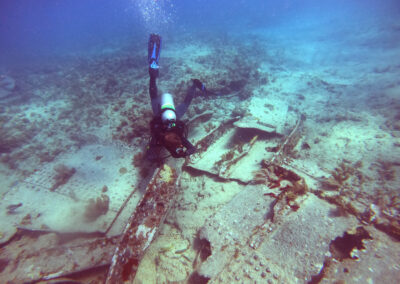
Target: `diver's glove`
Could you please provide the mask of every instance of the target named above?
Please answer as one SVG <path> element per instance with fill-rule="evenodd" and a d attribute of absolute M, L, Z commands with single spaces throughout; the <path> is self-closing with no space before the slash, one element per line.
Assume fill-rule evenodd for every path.
<path fill-rule="evenodd" d="M 193 83 L 193 85 L 201 91 L 204 96 L 207 94 L 207 91 L 205 86 L 200 80 L 196 79 L 192 79 Z"/>
<path fill-rule="evenodd" d="M 175 149 L 175 152 L 178 156 L 183 157 L 185 154 L 185 149 L 183 147 L 179 147 Z"/>
<path fill-rule="evenodd" d="M 184 157 L 189 156 L 194 153 L 196 152 L 196 148 L 193 147 L 189 148 L 186 149 L 182 147 L 178 147 L 175 151 L 176 154 L 180 157 Z"/>
<path fill-rule="evenodd" d="M 185 152 L 185 156 L 189 156 L 195 153 L 196 152 L 196 148 L 194 147 L 189 147 Z"/>

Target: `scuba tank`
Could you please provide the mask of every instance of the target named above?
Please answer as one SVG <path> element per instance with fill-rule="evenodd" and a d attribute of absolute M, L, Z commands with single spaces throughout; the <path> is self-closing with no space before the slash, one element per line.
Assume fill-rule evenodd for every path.
<path fill-rule="evenodd" d="M 175 124 L 176 120 L 176 116 L 174 103 L 173 100 L 172 95 L 168 93 L 164 93 L 161 97 L 161 118 L 163 123 L 166 124 Z"/>

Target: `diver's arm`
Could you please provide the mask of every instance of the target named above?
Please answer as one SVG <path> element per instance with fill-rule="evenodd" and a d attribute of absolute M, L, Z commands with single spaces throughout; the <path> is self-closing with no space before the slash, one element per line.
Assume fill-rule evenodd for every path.
<path fill-rule="evenodd" d="M 184 152 L 184 156 L 188 156 L 196 152 L 197 151 L 196 147 L 191 144 L 185 137 L 182 137 L 182 144 L 185 148 L 186 146 L 186 151 Z"/>
<path fill-rule="evenodd" d="M 193 84 L 188 90 L 186 95 L 184 101 L 176 107 L 176 113 L 177 119 L 180 119 L 186 112 L 191 102 L 195 95 L 195 92 L 196 88 Z"/>

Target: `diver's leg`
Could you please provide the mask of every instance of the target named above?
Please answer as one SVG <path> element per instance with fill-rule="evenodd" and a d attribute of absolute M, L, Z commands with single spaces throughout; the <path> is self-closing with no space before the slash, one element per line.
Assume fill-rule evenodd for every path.
<path fill-rule="evenodd" d="M 161 37 L 155 34 L 151 34 L 149 38 L 148 47 L 148 51 L 149 73 L 150 78 L 149 85 L 149 92 L 153 111 L 154 115 L 158 115 L 159 111 L 159 106 L 158 91 L 156 83 L 156 80 L 159 74 L 159 67 L 158 62 L 160 57 L 161 45 Z"/>
<path fill-rule="evenodd" d="M 200 80 L 196 79 L 192 79 L 193 84 L 192 85 L 188 90 L 186 96 L 184 100 L 176 109 L 176 114 L 178 119 L 179 119 L 184 115 L 188 108 L 192 100 L 195 96 L 197 87 L 200 91 L 200 93 L 203 97 L 207 95 L 207 91 L 204 85 Z"/>
<path fill-rule="evenodd" d="M 159 111 L 159 106 L 158 91 L 156 83 L 156 77 L 154 77 L 150 76 L 149 85 L 149 91 L 151 102 L 153 113 L 156 117 L 158 115 Z"/>
<path fill-rule="evenodd" d="M 161 41 L 161 36 L 156 34 L 150 34 L 148 44 L 148 61 L 150 66 L 154 68 L 158 69 L 158 65 L 160 57 L 161 47 L 162 39 Z"/>
<path fill-rule="evenodd" d="M 180 119 L 186 112 L 191 102 L 195 95 L 196 88 L 197 87 L 193 84 L 188 90 L 186 95 L 184 101 L 176 107 L 176 113 L 177 119 Z"/>

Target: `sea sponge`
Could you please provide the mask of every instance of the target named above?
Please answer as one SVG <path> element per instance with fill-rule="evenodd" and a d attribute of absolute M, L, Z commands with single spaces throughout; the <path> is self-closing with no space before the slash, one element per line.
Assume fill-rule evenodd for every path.
<path fill-rule="evenodd" d="M 84 217 L 86 222 L 93 222 L 98 219 L 101 215 L 105 215 L 108 212 L 109 208 L 109 202 L 110 200 L 107 194 L 101 194 L 101 196 L 96 198 L 96 200 L 93 198 L 89 199 L 88 203 L 85 210 Z"/>
<path fill-rule="evenodd" d="M 162 170 L 160 171 L 160 175 L 159 179 L 163 182 L 167 184 L 170 184 L 174 182 L 176 178 L 176 171 L 172 168 L 165 164 L 164 163 Z"/>

